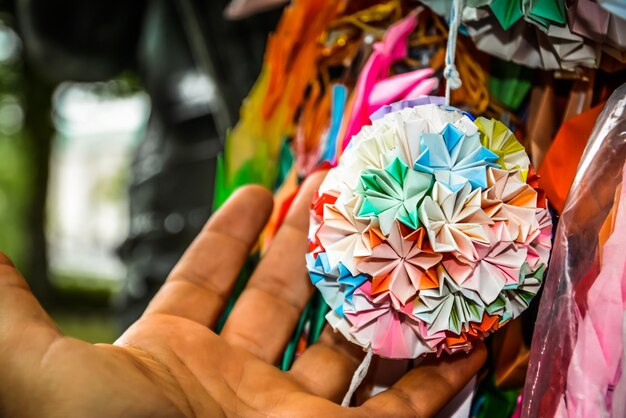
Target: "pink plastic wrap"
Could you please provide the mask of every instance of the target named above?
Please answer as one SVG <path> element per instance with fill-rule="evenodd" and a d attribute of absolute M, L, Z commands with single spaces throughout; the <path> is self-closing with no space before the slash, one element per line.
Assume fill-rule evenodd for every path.
<path fill-rule="evenodd" d="M 524 393 L 523 417 L 598 417 L 623 416 L 626 388 L 622 371 L 626 299 L 626 185 L 624 181 L 624 167 L 626 154 L 626 85 L 622 85 L 611 97 L 597 121 L 582 158 L 559 223 L 533 338 L 529 366 Z"/>

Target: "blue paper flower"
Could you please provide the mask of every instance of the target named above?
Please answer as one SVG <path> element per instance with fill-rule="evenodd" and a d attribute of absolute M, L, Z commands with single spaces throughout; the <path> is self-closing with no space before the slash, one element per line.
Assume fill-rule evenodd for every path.
<path fill-rule="evenodd" d="M 420 154 L 414 163 L 414 170 L 434 174 L 436 180 L 449 187 L 452 191 L 456 191 L 462 187 L 465 182 L 469 182 L 473 189 L 487 187 L 486 171 L 487 167 L 501 167 L 496 163 L 499 156 L 481 145 L 478 133 L 466 137 L 463 132 L 451 124 L 447 124 L 440 134 L 423 133 L 420 138 Z"/>
<path fill-rule="evenodd" d="M 364 274 L 353 276 L 347 268 L 340 263 L 336 267 L 331 268 L 326 252 L 321 252 L 316 258 L 310 253 L 306 255 L 307 267 L 312 282 L 318 289 L 326 302 L 334 311 L 343 317 L 343 306 L 345 301 L 352 302 L 353 292 L 369 278 Z"/>

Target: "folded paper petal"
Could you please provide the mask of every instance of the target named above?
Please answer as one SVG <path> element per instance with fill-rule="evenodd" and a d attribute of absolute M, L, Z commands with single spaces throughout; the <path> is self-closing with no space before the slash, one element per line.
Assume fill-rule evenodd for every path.
<path fill-rule="evenodd" d="M 413 310 L 414 315 L 428 324 L 428 333 L 435 333 L 443 331 L 450 331 L 455 334 L 460 334 L 462 330 L 469 330 L 469 322 L 481 322 L 485 307 L 478 294 L 470 290 L 464 289 L 458 285 L 452 280 L 443 267 L 439 266 L 437 270 L 439 281 L 439 288 L 422 290 Z"/>
<path fill-rule="evenodd" d="M 315 255 L 323 250 L 322 246 L 317 236 L 317 232 L 322 224 L 324 208 L 327 205 L 331 205 L 335 203 L 339 194 L 337 191 L 331 190 L 325 192 L 319 193 L 314 197 L 311 207 L 310 213 L 311 215 L 309 225 L 308 239 L 309 243 L 309 251 Z"/>
<path fill-rule="evenodd" d="M 484 312 L 480 323 L 476 322 L 470 322 L 467 329 L 462 330 L 458 335 L 449 331 L 445 332 L 446 337 L 444 342 L 447 344 L 441 346 L 440 350 L 444 350 L 451 353 L 459 351 L 468 351 L 471 346 L 472 341 L 476 339 L 486 337 L 489 333 L 498 329 L 500 325 L 500 318 L 495 315 L 491 315 L 486 312 Z"/>
<path fill-rule="evenodd" d="M 520 246 L 510 241 L 505 225 L 501 222 L 497 222 L 489 232 L 490 240 L 488 244 L 476 243 L 476 253 L 470 256 L 462 254 L 447 257 L 442 263 L 449 275 L 461 287 L 472 290 L 478 293 L 485 304 L 489 304 L 495 300 L 506 285 L 514 285 L 518 283 L 521 269 L 526 259 L 527 251 L 526 246 Z"/>
<path fill-rule="evenodd" d="M 475 121 L 480 133 L 480 141 L 482 145 L 494 153 L 498 156 L 498 165 L 502 168 L 508 170 L 520 169 L 523 181 L 526 181 L 530 161 L 524 147 L 506 125 L 501 122 L 494 119 L 490 120 L 479 116 Z"/>
<path fill-rule="evenodd" d="M 526 241 L 529 235 L 534 233 L 539 227 L 536 216 L 537 200 L 537 192 L 529 185 L 525 183 L 519 170 L 508 171 L 492 168 L 488 169 L 488 188 L 483 191 L 482 202 L 482 207 L 492 220 L 505 222 L 510 236 L 514 241 L 522 243 Z"/>
<path fill-rule="evenodd" d="M 326 253 L 319 253 L 316 257 L 311 254 L 307 254 L 307 267 L 312 282 L 320 292 L 325 301 L 332 310 L 343 316 L 343 307 L 346 302 L 351 302 L 354 291 L 367 280 L 367 276 L 361 274 L 354 277 L 348 269 L 340 263 L 336 267 L 331 267 Z"/>
<path fill-rule="evenodd" d="M 541 265 L 534 271 L 530 271 L 529 267 L 526 263 L 520 271 L 519 283 L 507 285 L 497 299 L 488 305 L 486 309 L 489 314 L 496 315 L 501 318 L 499 322 L 503 323 L 511 319 L 515 319 L 529 306 L 530 302 L 538 292 L 542 284 L 545 271 L 545 265 Z"/>
<path fill-rule="evenodd" d="M 358 274 L 355 258 L 364 257 L 371 254 L 371 248 L 370 241 L 367 237 L 366 232 L 373 224 L 371 219 L 363 219 L 356 217 L 354 213 L 358 198 L 354 196 L 344 203 L 341 197 L 334 204 L 324 206 L 323 222 L 317 231 L 316 236 L 327 255 L 331 267 L 336 267 L 340 262 L 354 275 Z"/>
<path fill-rule="evenodd" d="M 480 188 L 472 191 L 469 182 L 455 192 L 436 181 L 432 191 L 432 196 L 426 196 L 418 211 L 419 217 L 427 231 L 432 248 L 438 252 L 449 252 L 454 251 L 471 257 L 475 252 L 474 244 L 477 242 L 487 244 L 489 240 L 485 227 L 494 223 L 481 208 L 481 201 Z"/>
<path fill-rule="evenodd" d="M 553 227 L 552 223 L 552 219 L 548 210 L 546 209 L 536 209 L 536 217 L 538 224 L 538 229 L 528 236 L 525 244 L 528 246 L 528 256 L 527 261 L 531 270 L 534 271 L 541 265 L 548 265 L 552 243 L 552 231 Z"/>
<path fill-rule="evenodd" d="M 454 191 L 462 187 L 466 181 L 470 183 L 474 189 L 487 187 L 486 171 L 487 167 L 497 167 L 498 155 L 481 145 L 479 135 L 475 134 L 467 136 L 459 129 L 453 125 L 447 124 L 440 133 L 423 133 L 420 138 L 420 154 L 414 163 L 414 168 L 419 171 L 434 174 L 437 181 L 447 186 Z"/>
<path fill-rule="evenodd" d="M 373 249 L 371 256 L 363 258 L 357 265 L 358 270 L 369 275 L 373 278 L 371 291 L 373 295 L 387 291 L 403 305 L 407 303 L 414 298 L 418 290 L 435 287 L 437 283 L 436 276 L 429 270 L 436 266 L 442 259 L 441 254 L 435 253 L 425 245 L 423 228 L 417 231 L 422 236 L 414 240 L 407 240 L 402 237 L 400 224 L 395 224 L 387 240 Z"/>
<path fill-rule="evenodd" d="M 420 226 L 417 214 L 417 208 L 431 188 L 433 183 L 433 178 L 431 174 L 417 172 L 408 168 L 399 158 L 395 158 L 384 170 L 374 169 L 366 169 L 361 174 L 361 182 L 355 193 L 365 197 L 358 213 L 358 217 L 377 217 L 379 222 L 381 231 L 387 236 L 392 230 L 396 219 L 415 230 Z"/>
<path fill-rule="evenodd" d="M 411 315 L 411 304 L 402 310 L 394 309 L 390 298 L 386 295 L 380 298 L 372 299 L 370 286 L 367 281 L 363 286 L 356 290 L 353 296 L 353 308 L 346 307 L 344 311 L 346 319 L 350 324 L 350 334 L 358 341 L 367 341 L 375 354 L 388 358 L 415 358 L 426 353 L 435 351 L 421 335 L 421 320 Z"/>

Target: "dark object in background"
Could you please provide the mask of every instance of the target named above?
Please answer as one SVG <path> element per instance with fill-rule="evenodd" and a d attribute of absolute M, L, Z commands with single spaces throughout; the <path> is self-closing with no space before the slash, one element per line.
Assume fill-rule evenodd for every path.
<path fill-rule="evenodd" d="M 120 330 L 124 329 L 138 317 L 181 255 L 210 215 L 217 155 L 221 152 L 225 130 L 237 119 L 239 106 L 260 72 L 267 35 L 276 26 L 281 10 L 234 22 L 225 21 L 222 14 L 228 0 L 168 0 L 140 1 L 18 0 L 17 7 L 21 32 L 29 60 L 41 73 L 54 82 L 66 80 L 97 81 L 113 77 L 126 69 L 136 71 L 152 101 L 152 109 L 145 138 L 137 151 L 132 167 L 133 179 L 130 191 L 131 213 L 130 237 L 121 248 L 120 253 L 129 270 L 128 290 L 120 306 Z"/>
<path fill-rule="evenodd" d="M 136 55 L 136 47 L 141 31 L 141 20 L 147 4 L 146 0 L 125 1 L 121 0 L 98 1 L 70 0 L 16 0 L 16 8 L 20 33 L 25 42 L 27 58 L 31 65 L 48 81 L 59 82 L 67 80 L 82 81 L 106 80 L 133 66 Z"/>

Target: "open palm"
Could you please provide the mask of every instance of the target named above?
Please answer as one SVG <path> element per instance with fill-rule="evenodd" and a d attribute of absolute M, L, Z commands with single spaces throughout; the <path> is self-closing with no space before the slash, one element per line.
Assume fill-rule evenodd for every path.
<path fill-rule="evenodd" d="M 63 336 L 35 299 L 23 280 L 6 257 L 0 256 L 0 415 L 12 417 L 208 417 L 231 416 L 253 417 L 388 416 L 426 417 L 434 414 L 467 383 L 484 362 L 485 350 L 481 345 L 471 353 L 429 361 L 410 371 L 391 388 L 355 408 L 344 408 L 338 405 L 364 353 L 327 328 L 319 342 L 307 349 L 295 362 L 290 372 L 282 372 L 274 366 L 292 333 L 301 312 L 313 290 L 307 277 L 304 255 L 307 250 L 308 206 L 321 178 L 318 174 L 305 183 L 280 229 L 234 308 L 220 336 L 211 330 L 224 307 L 239 271 L 255 243 L 272 210 L 272 195 L 261 187 L 249 186 L 241 189 L 214 215 L 183 257 L 143 315 L 114 345 L 90 344 Z"/>

